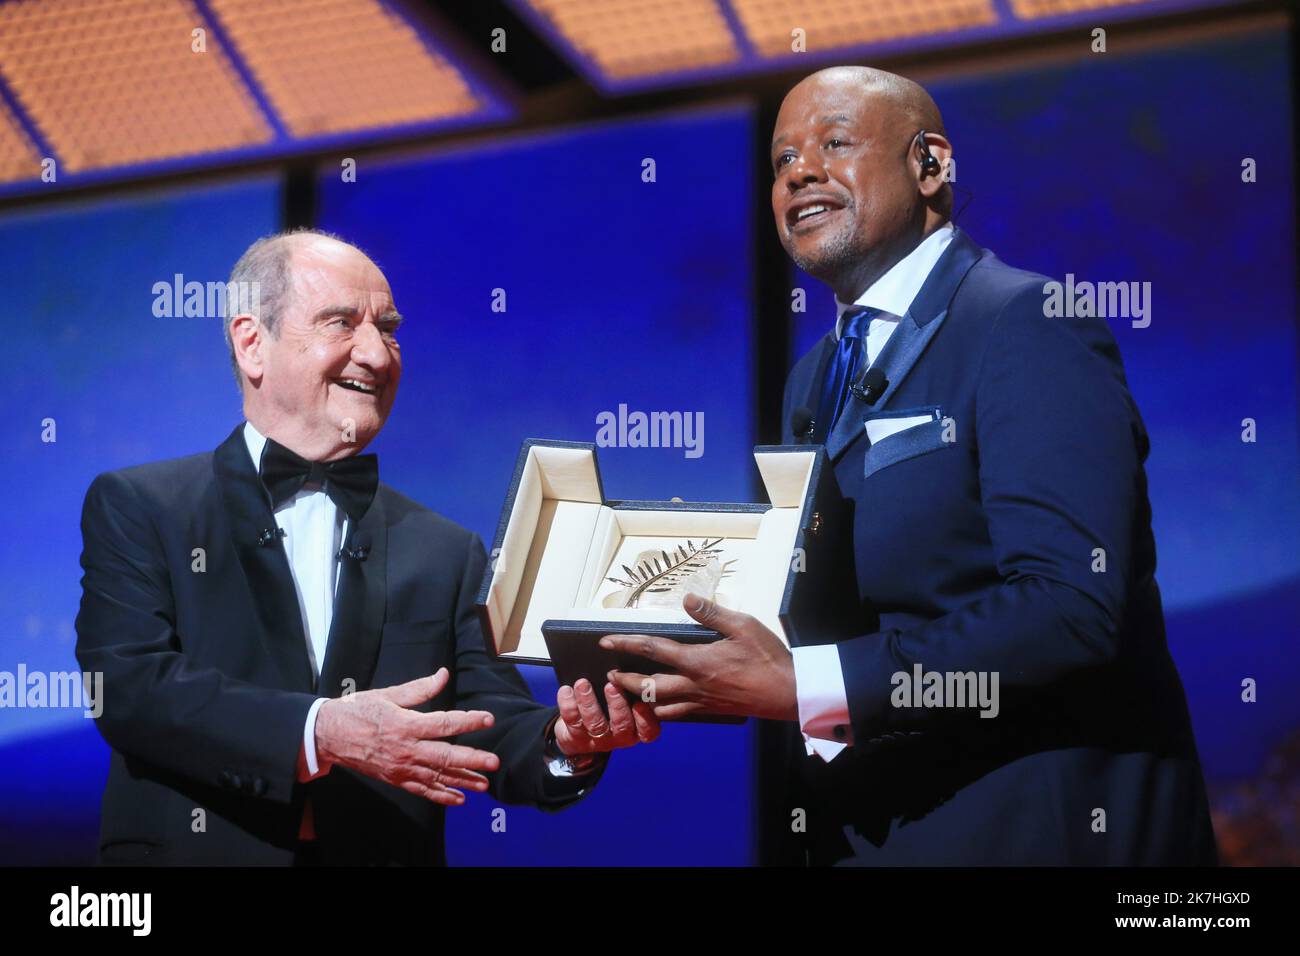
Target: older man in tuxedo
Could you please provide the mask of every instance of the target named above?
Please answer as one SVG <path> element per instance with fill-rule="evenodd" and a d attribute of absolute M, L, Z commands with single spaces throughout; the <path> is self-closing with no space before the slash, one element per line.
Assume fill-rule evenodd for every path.
<path fill-rule="evenodd" d="M 102 863 L 198 864 L 442 864 L 444 807 L 462 805 L 466 791 L 490 791 L 500 800 L 556 810 L 576 802 L 596 784 L 609 751 L 656 737 L 655 715 L 606 684 L 607 717 L 589 683 L 560 688 L 556 709 L 536 704 L 516 671 L 486 654 L 473 603 L 487 561 L 479 538 L 378 481 L 376 456 L 359 454 L 381 430 L 393 407 L 401 372 L 400 317 L 383 273 L 359 249 L 324 233 L 301 231 L 258 240 L 236 264 L 229 288 L 258 294 L 229 296 L 226 334 L 246 418 L 215 451 L 101 474 L 91 485 L 83 510 L 83 597 L 77 621 L 77 655 L 84 670 L 104 673 L 105 705 L 97 724 L 113 751 L 103 802 L 99 853 Z"/>

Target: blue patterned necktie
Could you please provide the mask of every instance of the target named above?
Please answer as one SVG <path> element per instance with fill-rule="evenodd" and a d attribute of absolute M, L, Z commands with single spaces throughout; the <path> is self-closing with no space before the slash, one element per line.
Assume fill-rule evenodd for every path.
<path fill-rule="evenodd" d="M 880 314 L 881 310 L 862 307 L 854 307 L 843 314 L 842 333 L 827 371 L 815 420 L 813 443 L 824 444 L 845 406 L 850 385 L 855 380 L 862 362 L 863 343 L 871 319 Z"/>

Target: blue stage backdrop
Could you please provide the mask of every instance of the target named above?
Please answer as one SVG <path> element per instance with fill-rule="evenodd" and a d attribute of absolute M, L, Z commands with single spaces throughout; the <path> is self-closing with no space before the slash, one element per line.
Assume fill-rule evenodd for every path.
<path fill-rule="evenodd" d="M 1063 279 L 1151 282 L 1151 325 L 1112 322 L 1153 441 L 1148 468 L 1172 650 L 1185 679 L 1207 775 L 1220 793 L 1249 783 L 1300 719 L 1300 660 L 1293 650 L 1300 600 L 1300 491 L 1293 165 L 1285 38 L 1253 35 L 1129 55 L 1118 49 L 1067 65 L 933 83 L 958 155 L 958 185 L 976 196 L 959 223 L 1008 262 Z M 754 381 L 752 230 L 773 228 L 769 216 L 752 221 L 750 172 L 769 135 L 743 106 L 730 106 L 360 163 L 356 183 L 342 181 L 336 164 L 320 170 L 320 224 L 360 243 L 386 270 L 403 313 L 404 381 L 390 425 L 376 444 L 387 482 L 491 540 L 519 443 L 525 436 L 594 440 L 601 412 L 702 412 L 703 448 L 601 448 L 606 491 L 616 498 L 754 499 L 754 396 L 782 383 Z M 240 418 L 218 318 L 155 316 L 155 283 L 222 281 L 246 244 L 278 227 L 281 189 L 273 179 L 199 185 L 0 216 L 0 285 L 15 323 L 20 359 L 4 380 L 6 517 L 0 555 L 11 619 L 0 635 L 0 670 L 73 670 L 81 500 L 97 472 L 214 447 Z M 755 859 L 752 728 L 672 726 L 658 745 L 619 755 L 592 799 L 556 817 L 511 807 L 505 834 L 491 831 L 492 802 L 479 797 L 447 815 L 452 863 L 745 863 Z M 0 864 L 90 860 L 108 752 L 89 721 L 68 710 L 0 710 Z M 828 294 L 804 276 L 810 311 L 795 318 L 796 356 L 827 329 L 835 314 Z M 548 670 L 524 669 L 537 697 L 550 699 L 556 687 Z M 1241 703 L 1242 679 L 1259 681 L 1259 703 Z M 1258 183 L 1241 182 L 1245 158 L 1258 161 Z M 1256 422 L 1257 442 L 1240 440 L 1246 418 Z"/>
<path fill-rule="evenodd" d="M 1112 319 L 1130 384 L 1152 439 L 1148 473 L 1170 648 L 1183 676 L 1206 773 L 1216 790 L 1239 778 L 1254 777 L 1300 723 L 1300 656 L 1296 649 L 1300 611 L 1300 418 L 1298 414 L 1295 154 L 1291 139 L 1286 36 L 1263 34 L 1129 56 L 1084 57 L 1076 66 L 989 79 L 975 88 L 942 86 L 936 91 L 957 141 L 971 144 L 958 179 L 975 194 L 965 219 L 974 235 L 1008 262 L 1061 279 L 1151 282 L 1150 326 Z M 1242 702 L 1242 680 L 1258 681 L 1258 703 Z M 1258 163 L 1258 181 L 1242 182 L 1245 159 Z M 1244 419 L 1255 421 L 1257 441 L 1243 442 Z"/>

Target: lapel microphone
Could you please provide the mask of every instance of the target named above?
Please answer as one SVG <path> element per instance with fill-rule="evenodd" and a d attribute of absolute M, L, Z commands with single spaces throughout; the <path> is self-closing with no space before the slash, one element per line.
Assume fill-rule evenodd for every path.
<path fill-rule="evenodd" d="M 371 547 L 368 535 L 358 532 L 356 541 L 352 547 L 346 547 L 341 548 L 337 556 L 340 560 L 346 557 L 359 562 L 366 561 Z"/>
<path fill-rule="evenodd" d="M 888 387 L 889 383 L 880 367 L 870 367 L 858 382 L 851 386 L 850 390 L 854 396 L 868 405 L 874 404 L 881 396 Z"/>
<path fill-rule="evenodd" d="M 257 543 L 259 547 L 266 547 L 272 544 L 278 538 L 286 537 L 286 532 L 281 527 L 263 529 L 259 535 Z"/>
<path fill-rule="evenodd" d="M 811 410 L 802 406 L 795 409 L 792 413 L 790 422 L 792 432 L 795 437 L 795 444 L 806 444 L 810 442 L 815 426 Z"/>

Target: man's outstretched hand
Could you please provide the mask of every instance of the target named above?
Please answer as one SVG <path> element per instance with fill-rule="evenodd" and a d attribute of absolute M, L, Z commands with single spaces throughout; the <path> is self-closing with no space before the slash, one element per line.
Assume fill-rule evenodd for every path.
<path fill-rule="evenodd" d="M 755 618 L 689 593 L 682 606 L 695 621 L 721 634 L 721 639 L 711 644 L 687 645 L 669 639 L 640 635 L 606 635 L 599 640 L 602 648 L 636 654 L 672 669 L 677 673 L 644 674 L 619 671 L 610 672 L 609 679 L 618 687 L 641 696 L 649 679 L 654 692 L 653 714 L 660 719 L 671 720 L 694 714 L 745 716 L 798 721 L 798 707 L 793 657 L 779 638 Z"/>
<path fill-rule="evenodd" d="M 495 717 L 487 711 L 442 711 L 426 713 L 410 709 L 435 697 L 446 685 L 450 675 L 445 667 L 433 675 L 395 686 L 359 692 L 324 702 L 317 715 L 315 734 L 317 753 L 322 768 L 335 763 L 444 805 L 454 806 L 465 803 L 464 790 L 485 791 L 489 781 L 478 771 L 495 772 L 501 763 L 495 754 L 441 740 L 492 726 Z"/>

